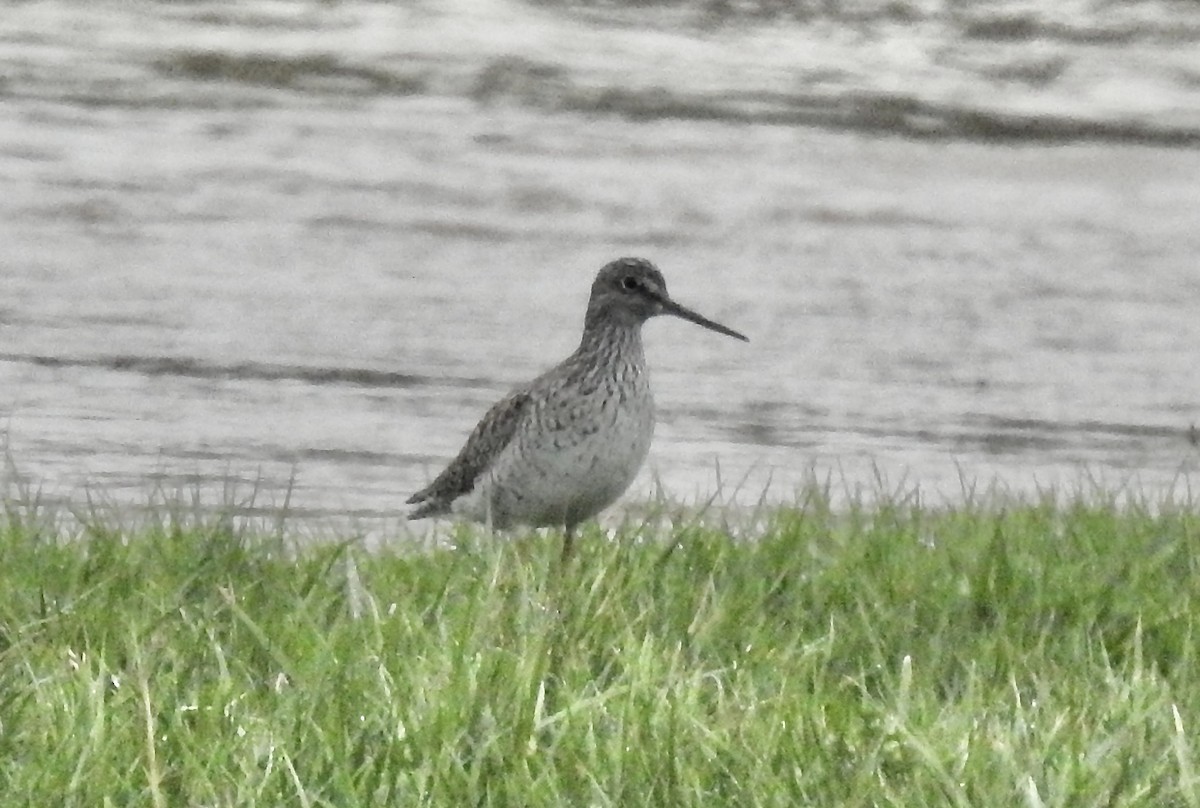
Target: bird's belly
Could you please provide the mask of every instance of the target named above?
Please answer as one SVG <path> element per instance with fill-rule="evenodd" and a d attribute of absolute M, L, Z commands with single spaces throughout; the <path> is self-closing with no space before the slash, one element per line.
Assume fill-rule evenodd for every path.
<path fill-rule="evenodd" d="M 502 528 L 511 524 L 552 525 L 574 524 L 594 515 L 614 501 L 631 485 L 648 452 L 654 425 L 653 404 L 647 393 L 618 407 L 615 401 L 596 401 L 592 407 L 582 407 L 544 419 L 537 429 L 527 430 L 503 455 L 471 497 L 456 507 L 461 513 Z"/>

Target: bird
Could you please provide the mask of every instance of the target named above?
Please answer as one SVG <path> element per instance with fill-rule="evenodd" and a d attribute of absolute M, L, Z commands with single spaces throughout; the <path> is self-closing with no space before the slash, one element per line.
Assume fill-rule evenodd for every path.
<path fill-rule="evenodd" d="M 613 260 L 601 268 L 592 283 L 579 347 L 564 361 L 525 384 L 519 385 L 487 411 L 467 439 L 460 452 L 433 481 L 405 502 L 414 506 L 407 519 L 455 515 L 502 530 L 517 524 L 563 528 L 562 560 L 569 558 L 576 527 L 617 500 L 628 489 L 647 456 L 655 424 L 655 409 L 649 382 L 641 334 L 643 324 L 653 316 L 672 315 L 724 335 L 748 342 L 744 335 L 679 304 L 669 296 L 662 272 L 648 259 L 630 257 Z"/>

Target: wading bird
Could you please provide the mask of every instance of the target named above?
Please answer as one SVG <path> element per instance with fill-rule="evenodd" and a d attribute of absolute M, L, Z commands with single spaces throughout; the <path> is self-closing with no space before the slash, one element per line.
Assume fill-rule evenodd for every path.
<path fill-rule="evenodd" d="M 641 337 L 641 326 L 651 317 L 666 314 L 688 320 L 715 332 L 747 341 L 745 336 L 680 305 L 669 297 L 663 276 L 651 262 L 638 258 L 622 258 L 604 266 L 593 281 L 580 345 L 570 357 L 493 405 L 469 436 L 462 450 L 433 482 L 407 500 L 415 507 L 408 519 L 454 514 L 501 529 L 517 524 L 564 528 L 563 558 L 569 557 L 576 526 L 614 502 L 630 485 L 647 455 L 656 419 Z"/>

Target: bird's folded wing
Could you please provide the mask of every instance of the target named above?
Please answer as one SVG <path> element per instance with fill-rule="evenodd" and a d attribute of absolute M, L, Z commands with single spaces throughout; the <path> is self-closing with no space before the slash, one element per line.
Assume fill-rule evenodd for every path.
<path fill-rule="evenodd" d="M 408 516 L 413 519 L 447 512 L 451 503 L 458 497 L 471 491 L 480 477 L 513 439 L 531 401 L 530 393 L 522 389 L 514 392 L 491 407 L 469 436 L 464 446 L 455 458 L 431 484 L 408 499 L 407 503 L 421 506 Z"/>

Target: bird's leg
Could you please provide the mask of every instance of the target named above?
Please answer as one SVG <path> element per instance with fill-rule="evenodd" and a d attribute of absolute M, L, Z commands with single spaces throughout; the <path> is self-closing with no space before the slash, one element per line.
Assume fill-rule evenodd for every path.
<path fill-rule="evenodd" d="M 543 680 L 545 691 L 545 703 L 550 714 L 560 710 L 560 687 L 562 683 L 562 669 L 564 649 L 567 643 L 568 617 L 565 611 L 570 605 L 566 601 L 566 572 L 571 560 L 576 524 L 571 522 L 564 523 L 563 542 L 557 570 L 548 583 L 550 590 L 550 600 L 555 618 L 547 640 L 546 668 Z"/>
<path fill-rule="evenodd" d="M 565 570 L 570 561 L 573 549 L 574 538 L 574 534 L 576 526 L 574 523 L 568 523 L 564 527 L 563 541 L 560 562 L 560 569 Z"/>

